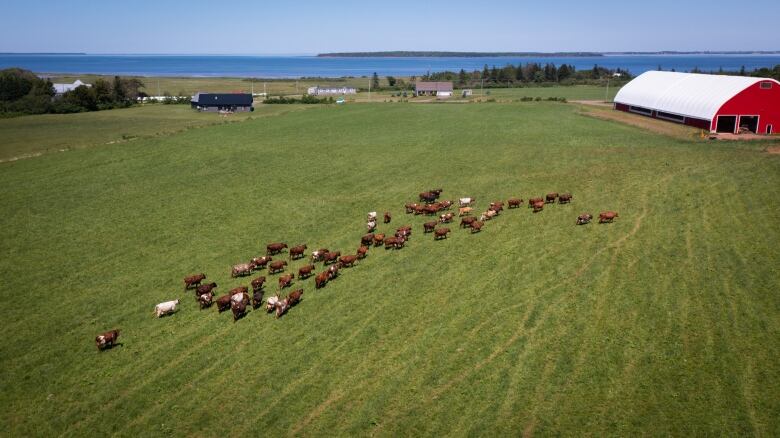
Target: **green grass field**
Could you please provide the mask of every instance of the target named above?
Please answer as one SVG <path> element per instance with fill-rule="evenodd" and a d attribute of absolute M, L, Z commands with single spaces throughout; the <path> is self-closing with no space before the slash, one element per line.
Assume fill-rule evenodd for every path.
<path fill-rule="evenodd" d="M 780 431 L 780 277 L 780 199 L 780 156 L 765 154 L 766 143 L 684 141 L 577 114 L 578 106 L 554 103 L 462 105 L 373 105 L 320 106 L 267 117 L 0 164 L 0 242 L 0 275 L 4 305 L 0 309 L 6 333 L 0 340 L 0 422 L 4 436 L 131 436 L 310 435 L 314 436 L 567 435 L 614 436 L 668 435 L 777 436 Z M 414 225 L 412 240 L 402 251 L 371 250 L 368 258 L 319 291 L 311 279 L 294 284 L 305 289 L 304 300 L 279 321 L 259 310 L 234 324 L 230 315 L 198 309 L 192 294 L 182 292 L 182 276 L 203 270 L 223 292 L 250 279 L 230 279 L 230 266 L 262 253 L 268 242 L 283 241 L 354 252 L 362 234 L 367 211 L 392 211 L 392 229 L 406 223 Z M 550 191 L 573 192 L 573 204 L 549 206 L 536 215 L 525 208 L 507 211 L 474 236 L 454 225 L 450 239 L 435 242 L 420 231 L 425 218 L 404 215 L 402 206 L 421 190 L 443 186 L 443 197 L 475 196 L 481 209 L 491 200 L 542 195 Z M 614 224 L 574 226 L 576 214 L 611 209 L 621 214 Z M 98 354 L 93 341 L 97 333 L 119 327 L 123 346 Z M 156 320 L 151 313 L 156 302 L 181 298 L 179 313 Z"/>

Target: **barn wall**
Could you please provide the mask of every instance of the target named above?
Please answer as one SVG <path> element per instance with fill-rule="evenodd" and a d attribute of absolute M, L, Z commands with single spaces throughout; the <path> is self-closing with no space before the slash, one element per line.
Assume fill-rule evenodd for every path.
<path fill-rule="evenodd" d="M 773 133 L 780 131 L 780 83 L 773 81 L 771 89 L 760 89 L 760 83 L 754 84 L 738 94 L 728 101 L 718 110 L 717 115 L 759 115 L 758 132 L 762 134 L 766 132 L 766 127 L 771 124 L 773 127 Z"/>
<path fill-rule="evenodd" d="M 653 110 L 651 115 L 645 115 L 630 111 L 629 105 L 621 103 L 614 103 L 614 109 L 621 111 L 627 112 L 641 116 L 649 117 L 665 121 L 671 123 L 681 123 L 676 121 L 663 118 L 657 116 L 657 111 Z M 702 129 L 709 130 L 711 121 L 693 118 L 686 117 L 683 124 L 694 127 Z"/>

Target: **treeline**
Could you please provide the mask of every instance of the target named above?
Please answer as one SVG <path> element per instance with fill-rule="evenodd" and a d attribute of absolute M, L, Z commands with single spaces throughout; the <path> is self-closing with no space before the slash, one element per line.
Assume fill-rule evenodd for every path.
<path fill-rule="evenodd" d="M 697 67 L 690 71 L 693 73 L 698 73 L 722 75 L 743 76 L 757 77 L 768 78 L 772 78 L 780 81 L 780 65 L 776 65 L 772 68 L 764 67 L 755 69 L 749 73 L 743 65 L 739 71 L 726 71 L 721 68 L 716 71 L 702 71 Z M 661 71 L 661 65 L 657 68 Z"/>
<path fill-rule="evenodd" d="M 17 68 L 11 68 L 0 71 L 0 116 L 5 117 L 33 114 L 56 113 L 70 113 L 126 107 L 135 103 L 143 83 L 137 79 L 127 79 L 117 76 L 111 81 L 97 79 L 91 87 L 82 85 L 61 95 L 57 95 L 51 80 L 40 78 L 30 71 Z"/>
<path fill-rule="evenodd" d="M 485 65 L 481 71 L 477 70 L 467 72 L 462 69 L 458 72 L 448 71 L 424 74 L 420 79 L 424 81 L 452 81 L 459 88 L 482 86 L 489 88 L 521 86 L 525 84 L 562 84 L 566 85 L 599 83 L 608 78 L 616 78 L 622 81 L 630 80 L 632 76 L 628 71 L 618 68 L 613 70 L 596 65 L 591 69 L 583 70 L 577 70 L 575 66 L 564 64 L 557 66 L 552 63 L 528 63 L 516 65 L 510 64 L 500 67 Z"/>

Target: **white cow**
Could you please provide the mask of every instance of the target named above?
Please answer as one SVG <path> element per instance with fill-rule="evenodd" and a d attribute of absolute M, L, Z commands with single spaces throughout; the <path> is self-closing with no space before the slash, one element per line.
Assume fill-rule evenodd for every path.
<path fill-rule="evenodd" d="M 475 200 L 475 199 L 470 197 L 466 197 L 464 198 L 459 198 L 459 206 L 462 207 L 466 207 L 471 205 Z"/>
<path fill-rule="evenodd" d="M 158 318 L 164 315 L 171 314 L 176 311 L 176 307 L 179 303 L 178 298 L 177 300 L 160 303 L 155 306 L 155 314 Z"/>
<path fill-rule="evenodd" d="M 377 212 L 373 211 L 375 212 L 369 212 L 368 215 L 368 221 L 376 221 L 377 216 Z"/>
<path fill-rule="evenodd" d="M 273 311 L 278 303 L 280 302 L 279 296 L 278 295 L 274 295 L 274 296 L 269 297 L 266 303 L 266 309 L 269 313 Z"/>
<path fill-rule="evenodd" d="M 369 220 L 366 225 L 368 231 L 371 232 L 375 230 L 377 225 L 377 222 L 374 220 Z"/>

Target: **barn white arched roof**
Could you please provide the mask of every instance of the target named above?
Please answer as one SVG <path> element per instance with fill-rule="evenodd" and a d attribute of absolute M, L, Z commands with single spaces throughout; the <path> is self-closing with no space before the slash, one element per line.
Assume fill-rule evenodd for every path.
<path fill-rule="evenodd" d="M 753 84 L 770 79 L 736 76 L 699 74 L 659 71 L 649 71 L 640 75 L 620 89 L 613 101 L 618 103 L 707 120 L 713 119 L 718 111 L 727 101 Z"/>

